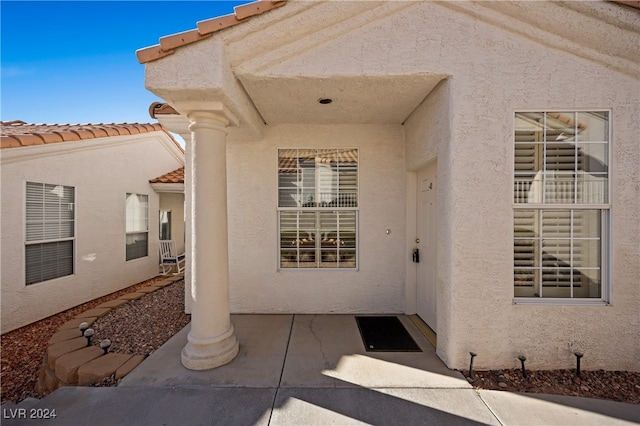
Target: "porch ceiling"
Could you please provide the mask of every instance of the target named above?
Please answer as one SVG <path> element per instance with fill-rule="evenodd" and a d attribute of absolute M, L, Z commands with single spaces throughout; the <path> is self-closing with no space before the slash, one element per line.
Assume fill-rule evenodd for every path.
<path fill-rule="evenodd" d="M 316 123 L 321 124 L 401 124 L 446 75 L 431 73 L 410 74 L 412 75 L 310 76 L 267 76 L 243 75 L 238 77 L 259 112 L 267 124 Z M 326 104 L 318 103 L 319 99 L 331 99 L 332 103 Z"/>

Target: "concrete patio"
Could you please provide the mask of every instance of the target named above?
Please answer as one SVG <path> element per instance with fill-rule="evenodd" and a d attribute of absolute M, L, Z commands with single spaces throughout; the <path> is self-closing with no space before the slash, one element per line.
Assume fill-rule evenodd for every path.
<path fill-rule="evenodd" d="M 3 424 L 126 425 L 187 425 L 210 424 L 239 425 L 311 425 L 344 424 L 409 425 L 430 424 L 549 425 L 599 425 L 634 424 L 640 422 L 640 406 L 582 398 L 474 390 L 459 372 L 449 370 L 437 357 L 434 349 L 409 318 L 400 314 L 400 319 L 423 352 L 366 352 L 353 315 L 233 315 L 232 320 L 241 346 L 239 355 L 228 365 L 205 371 L 191 371 L 181 366 L 180 353 L 186 342 L 188 326 L 176 335 L 129 374 L 116 388 L 63 387 L 41 400 L 26 400 L 17 405 L 3 405 Z M 10 418 L 21 407 L 28 417 L 31 408 L 56 410 L 56 418 L 38 420 Z"/>

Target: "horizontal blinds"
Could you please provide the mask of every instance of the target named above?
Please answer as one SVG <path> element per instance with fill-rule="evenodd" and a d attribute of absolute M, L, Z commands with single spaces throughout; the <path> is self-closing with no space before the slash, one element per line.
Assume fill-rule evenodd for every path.
<path fill-rule="evenodd" d="M 34 241 L 55 240 L 74 237 L 75 203 L 74 188 L 66 186 L 27 182 L 26 187 L 26 241 L 30 242 Z"/>
<path fill-rule="evenodd" d="M 516 125 L 514 159 L 514 203 L 583 204 L 602 204 L 608 202 L 608 114 L 599 112 L 589 113 L 522 113 L 516 114 Z M 567 127 L 566 123 L 573 123 L 571 127 Z"/>
<path fill-rule="evenodd" d="M 146 257 L 148 254 L 148 232 L 142 232 L 140 233 L 130 233 L 126 235 L 126 261 L 142 257 Z"/>
<path fill-rule="evenodd" d="M 282 149 L 278 151 L 279 155 L 278 207 L 314 208 L 319 207 L 357 207 L 358 179 L 358 160 L 357 149 Z"/>
<path fill-rule="evenodd" d="M 26 284 L 32 284 L 74 274 L 74 269 L 73 240 L 56 242 L 26 245 L 25 250 L 25 264 Z"/>
<path fill-rule="evenodd" d="M 543 296 L 551 288 L 561 288 L 570 289 L 574 294 L 591 291 L 588 285 L 601 282 L 601 238 L 600 234 L 602 214 L 599 210 L 514 210 L 514 286 L 519 287 L 529 287 L 536 293 L 531 295 Z"/>
<path fill-rule="evenodd" d="M 514 283 L 516 296 L 555 297 L 600 297 L 602 277 L 602 219 L 608 204 L 608 112 L 574 112 L 544 113 L 516 113 L 514 140 Z M 601 204 L 603 210 L 594 208 L 593 204 Z"/>
<path fill-rule="evenodd" d="M 342 210 L 338 211 L 279 211 L 280 229 L 280 239 L 281 267 L 314 268 L 354 268 L 356 264 L 356 247 L 357 211 L 349 211 Z"/>
<path fill-rule="evenodd" d="M 358 150 L 354 148 L 338 149 L 278 149 L 278 197 L 280 237 L 280 268 L 356 268 L 358 187 Z"/>
<path fill-rule="evenodd" d="M 25 281 L 27 285 L 49 280 L 73 274 L 74 270 L 75 203 L 75 189 L 69 186 L 32 182 L 27 182 L 25 197 Z"/>

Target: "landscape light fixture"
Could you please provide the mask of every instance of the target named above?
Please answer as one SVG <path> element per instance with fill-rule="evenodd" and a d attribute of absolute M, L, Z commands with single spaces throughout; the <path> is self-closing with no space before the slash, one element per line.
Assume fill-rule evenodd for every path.
<path fill-rule="evenodd" d="M 90 328 L 89 328 L 84 331 L 84 336 L 87 340 L 87 347 L 91 346 L 91 340 L 94 334 L 94 330 Z"/>
<path fill-rule="evenodd" d="M 107 354 L 111 345 L 111 341 L 109 339 L 105 339 L 101 341 L 100 346 L 102 350 L 103 350 L 105 355 Z"/>
<path fill-rule="evenodd" d="M 89 328 L 89 326 L 87 322 L 83 322 L 79 325 L 79 329 L 81 333 L 81 336 L 84 336 L 84 332 Z"/>
<path fill-rule="evenodd" d="M 577 377 L 580 377 L 580 366 L 581 358 L 585 355 L 581 352 L 577 351 L 578 352 L 574 352 L 574 354 L 576 357 L 576 371 Z"/>
<path fill-rule="evenodd" d="M 473 379 L 473 362 L 474 358 L 477 354 L 474 352 L 473 351 L 469 352 L 470 356 L 471 356 L 470 361 L 468 377 Z"/>
<path fill-rule="evenodd" d="M 521 363 L 522 373 L 524 378 L 528 377 L 527 376 L 525 368 L 525 364 L 526 358 L 524 355 L 521 355 L 517 357 L 519 359 Z"/>

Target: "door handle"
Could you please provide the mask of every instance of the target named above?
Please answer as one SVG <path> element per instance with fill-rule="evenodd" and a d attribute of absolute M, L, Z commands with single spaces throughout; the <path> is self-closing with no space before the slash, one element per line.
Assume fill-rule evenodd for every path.
<path fill-rule="evenodd" d="M 414 263 L 418 263 L 420 262 L 419 249 L 417 248 L 413 250 L 412 259 Z"/>

